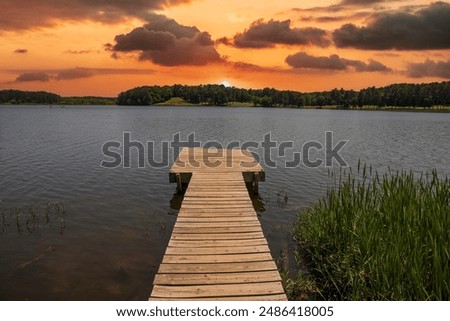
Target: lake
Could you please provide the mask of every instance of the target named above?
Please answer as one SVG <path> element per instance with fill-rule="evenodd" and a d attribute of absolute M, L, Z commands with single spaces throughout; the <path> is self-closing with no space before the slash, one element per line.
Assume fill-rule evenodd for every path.
<path fill-rule="evenodd" d="M 123 132 L 129 133 L 132 141 L 151 142 L 158 146 L 164 141 L 171 142 L 177 133 L 183 141 L 192 133 L 200 144 L 212 141 L 225 145 L 231 142 L 262 142 L 267 134 L 277 143 L 292 142 L 293 147 L 283 155 L 271 155 L 276 166 L 269 166 L 261 147 L 251 150 L 261 158 L 266 171 L 266 182 L 260 184 L 260 195 L 253 200 L 274 258 L 285 268 L 295 273 L 294 250 L 290 230 L 299 213 L 323 196 L 329 182 L 328 173 L 341 169 L 336 161 L 331 167 L 321 166 L 313 169 L 302 164 L 288 169 L 284 164 L 310 140 L 325 144 L 325 132 L 333 132 L 333 146 L 341 140 L 348 140 L 339 153 L 349 166 L 356 166 L 359 159 L 370 164 L 381 172 L 400 169 L 411 170 L 418 174 L 436 168 L 441 175 L 450 175 L 450 114 L 258 108 L 74 106 L 51 108 L 47 106 L 0 106 L 0 300 L 146 300 L 150 294 L 152 281 L 164 254 L 182 199 L 168 179 L 169 167 L 138 166 L 137 148 L 132 150 L 130 167 L 103 168 L 100 164 L 111 159 L 102 154 L 102 145 L 112 141 L 123 142 Z M 324 152 L 312 150 L 311 159 L 324 158 Z M 160 160 L 163 152 L 156 147 L 154 158 Z M 177 156 L 169 153 L 169 164 Z"/>

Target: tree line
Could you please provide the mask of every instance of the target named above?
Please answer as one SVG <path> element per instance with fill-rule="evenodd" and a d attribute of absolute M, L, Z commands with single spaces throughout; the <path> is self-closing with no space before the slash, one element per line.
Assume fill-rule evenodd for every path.
<path fill-rule="evenodd" d="M 56 104 L 61 100 L 61 96 L 56 94 L 43 91 L 38 91 L 34 92 L 30 91 L 10 90 L 0 90 L 0 104 Z"/>
<path fill-rule="evenodd" d="M 336 89 L 329 91 L 305 93 L 286 90 L 277 90 L 273 88 L 255 89 L 245 89 L 220 85 L 210 85 L 188 86 L 181 85 L 165 86 L 146 86 L 134 88 L 123 92 L 118 95 L 117 104 L 122 105 L 151 105 L 167 101 L 173 97 L 179 97 L 188 102 L 194 104 L 224 106 L 230 103 L 251 103 L 255 106 L 275 107 L 280 106 L 300 107 L 309 106 L 336 106 L 343 109 L 369 106 L 384 107 L 388 106 L 397 107 L 421 107 L 444 106 L 450 105 L 450 82 L 434 83 L 425 84 L 395 84 L 379 88 L 373 87 L 366 88 L 359 91 L 352 90 Z"/>
<path fill-rule="evenodd" d="M 37 91 L 5 90 L 0 90 L 0 104 L 43 104 L 78 105 L 112 105 L 116 104 L 116 98 L 100 97 L 91 96 L 77 97 L 62 97 L 59 95 L 53 93 L 42 91 Z"/>
<path fill-rule="evenodd" d="M 273 88 L 255 89 L 247 89 L 232 87 L 226 87 L 222 85 L 210 85 L 189 86 L 176 84 L 171 86 L 146 86 L 134 88 L 120 93 L 116 99 L 112 98 L 92 97 L 62 97 L 56 94 L 42 91 L 34 92 L 15 90 L 0 90 L 0 104 L 105 104 L 132 105 L 152 105 L 164 102 L 177 96 L 190 104 L 224 106 L 234 103 L 250 104 L 254 106 L 273 107 L 296 107 L 301 108 L 307 106 L 323 107 L 328 106 L 336 106 L 341 109 L 360 108 L 367 106 L 374 106 L 379 108 L 388 107 L 417 107 L 450 106 L 450 81 L 437 83 L 419 84 L 395 84 L 379 88 L 373 87 L 366 88 L 359 91 L 352 90 L 336 89 L 329 91 L 305 93 L 287 90 L 277 90 Z"/>

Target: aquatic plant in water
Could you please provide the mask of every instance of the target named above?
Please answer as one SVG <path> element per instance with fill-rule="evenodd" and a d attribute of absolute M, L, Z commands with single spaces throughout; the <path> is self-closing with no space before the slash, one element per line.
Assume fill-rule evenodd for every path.
<path fill-rule="evenodd" d="M 357 172 L 342 172 L 338 176 L 331 174 L 331 183 L 326 196 L 310 209 L 300 214 L 294 232 L 300 255 L 312 274 L 323 297 L 327 299 L 348 300 L 448 300 L 450 296 L 450 183 L 448 178 L 440 177 L 436 171 L 418 177 L 411 172 L 397 171 L 380 175 L 370 167 L 358 165 Z"/>

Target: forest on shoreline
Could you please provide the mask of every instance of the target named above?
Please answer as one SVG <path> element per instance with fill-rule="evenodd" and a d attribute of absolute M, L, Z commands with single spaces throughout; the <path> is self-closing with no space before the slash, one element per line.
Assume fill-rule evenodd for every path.
<path fill-rule="evenodd" d="M 35 92 L 15 90 L 0 90 L 0 104 L 24 104 L 97 105 L 130 105 L 146 106 L 155 105 L 189 105 L 267 107 L 289 107 L 304 108 L 309 107 L 326 108 L 332 106 L 339 109 L 351 109 L 369 106 L 376 108 L 396 107 L 405 108 L 418 107 L 430 109 L 434 106 L 450 106 L 450 81 L 445 82 L 421 84 L 395 84 L 379 88 L 373 87 L 366 88 L 359 91 L 339 89 L 334 89 L 329 91 L 304 93 L 296 91 L 284 90 L 277 90 L 273 88 L 255 89 L 247 89 L 232 87 L 226 87 L 222 85 L 207 85 L 189 86 L 176 84 L 171 86 L 145 86 L 133 88 L 120 93 L 117 98 L 111 97 L 63 97 L 53 93 L 42 91 Z"/>

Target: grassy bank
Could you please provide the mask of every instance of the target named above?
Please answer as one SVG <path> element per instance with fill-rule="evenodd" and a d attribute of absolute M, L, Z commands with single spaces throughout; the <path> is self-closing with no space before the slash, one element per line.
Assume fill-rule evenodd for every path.
<path fill-rule="evenodd" d="M 448 300 L 450 296 L 450 182 L 448 178 L 440 178 L 436 172 L 416 178 L 412 173 L 401 172 L 391 173 L 380 176 L 364 166 L 355 173 L 349 173 L 336 177 L 332 177 L 332 183 L 326 196 L 311 209 L 299 215 L 299 219 L 294 232 L 302 262 L 306 265 L 311 274 L 310 282 L 324 299 L 334 300 Z M 291 282 L 291 287 L 298 291 L 302 285 Z"/>
<path fill-rule="evenodd" d="M 194 104 L 190 103 L 179 97 L 173 97 L 168 100 L 167 101 L 155 104 L 157 106 L 194 106 Z"/>

